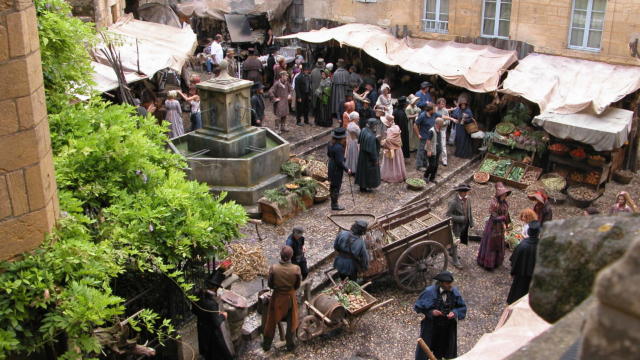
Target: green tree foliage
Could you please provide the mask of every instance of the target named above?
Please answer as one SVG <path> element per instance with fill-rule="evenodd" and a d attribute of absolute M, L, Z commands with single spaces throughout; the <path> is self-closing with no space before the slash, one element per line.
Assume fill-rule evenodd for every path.
<path fill-rule="evenodd" d="M 154 119 L 134 116 L 134 109 L 126 105 L 112 105 L 96 99 L 70 106 L 71 94 L 91 93 L 87 77 L 91 72 L 86 47 L 94 41 L 95 33 L 91 26 L 69 16 L 69 5 L 61 0 L 36 0 L 49 118 L 61 213 L 61 218 L 53 232 L 40 247 L 16 261 L 0 263 L 0 360 L 41 350 L 48 345 L 65 338 L 67 350 L 60 359 L 90 359 L 98 356 L 102 347 L 94 333 L 96 328 L 110 326 L 124 317 L 123 299 L 114 295 L 111 286 L 115 278 L 128 271 L 160 272 L 172 279 L 186 291 L 193 287 L 182 278 L 182 266 L 187 260 L 224 253 L 224 243 L 240 235 L 237 227 L 245 222 L 246 214 L 241 206 L 210 195 L 206 185 L 186 180 L 182 170 L 186 165 L 181 157 L 166 150 L 166 126 L 157 125 Z M 163 340 L 173 332 L 171 322 L 146 309 L 129 322 L 134 330 L 146 329 Z"/>

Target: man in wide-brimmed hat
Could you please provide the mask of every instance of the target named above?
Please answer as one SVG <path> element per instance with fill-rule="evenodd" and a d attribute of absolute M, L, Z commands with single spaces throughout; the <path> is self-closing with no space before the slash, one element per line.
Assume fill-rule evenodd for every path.
<path fill-rule="evenodd" d="M 434 277 L 436 284 L 427 287 L 420 295 L 414 306 L 414 310 L 418 313 L 424 314 L 424 318 L 421 323 L 421 327 L 420 336 L 431 350 L 437 359 L 445 358 L 450 359 L 457 357 L 457 321 L 465 318 L 467 310 L 465 302 L 457 288 L 453 286 L 454 278 L 452 273 L 448 271 L 443 271 Z M 419 346 L 416 347 L 415 360 L 427 360 L 427 356 Z"/>
<path fill-rule="evenodd" d="M 451 249 L 453 262 L 454 266 L 461 267 L 457 254 L 457 242 L 467 245 L 468 243 L 468 230 L 474 226 L 472 211 L 471 201 L 468 197 L 469 191 L 472 189 L 465 183 L 457 185 L 454 189 L 456 192 L 449 201 L 446 216 L 452 219 L 452 231 L 456 239 Z"/>
<path fill-rule="evenodd" d="M 217 269 L 210 277 L 205 280 L 205 285 L 198 302 L 194 304 L 193 311 L 197 318 L 197 325 L 199 349 L 200 354 L 206 360 L 212 360 L 216 359 L 229 360 L 233 358 L 226 344 L 221 327 L 227 317 L 226 313 L 219 310 L 219 306 L 216 300 L 216 292 L 220 287 L 225 278 L 222 269 Z"/>
<path fill-rule="evenodd" d="M 328 176 L 330 183 L 330 187 L 331 209 L 339 211 L 344 210 L 344 207 L 340 206 L 338 202 L 343 178 L 344 171 L 351 175 L 351 169 L 348 168 L 345 161 L 346 132 L 345 128 L 340 127 L 333 130 L 332 139 L 329 143 L 327 153 L 329 159 L 328 168 Z"/>
<path fill-rule="evenodd" d="M 415 94 L 415 96 L 419 98 L 419 100 L 417 104 L 418 108 L 428 104 L 435 105 L 432 97 L 429 90 L 432 86 L 431 82 L 425 81 L 421 83 L 420 88 Z"/>
<path fill-rule="evenodd" d="M 357 280 L 358 272 L 368 270 L 369 257 L 367 252 L 365 243 L 362 237 L 366 232 L 368 227 L 368 222 L 361 220 L 356 220 L 349 231 L 344 230 L 339 233 L 334 242 L 334 249 L 337 253 L 334 263 L 334 267 L 338 272 L 341 279 L 349 279 L 353 281 Z"/>

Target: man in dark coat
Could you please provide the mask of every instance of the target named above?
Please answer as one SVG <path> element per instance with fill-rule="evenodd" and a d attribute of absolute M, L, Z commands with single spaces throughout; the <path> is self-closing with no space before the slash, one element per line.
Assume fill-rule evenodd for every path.
<path fill-rule="evenodd" d="M 468 198 L 468 194 L 471 188 L 466 184 L 461 184 L 454 188 L 457 193 L 449 201 L 446 216 L 452 219 L 452 232 L 459 242 L 466 245 L 468 244 L 468 234 L 469 228 L 473 227 L 474 225 L 470 199 Z M 453 260 L 453 265 L 459 269 L 461 266 L 457 253 L 457 245 L 455 241 L 451 249 L 451 256 Z"/>
<path fill-rule="evenodd" d="M 371 107 L 369 99 L 365 99 L 362 103 L 362 107 L 358 112 L 360 116 L 359 120 L 359 124 L 360 129 L 364 129 L 366 126 L 367 121 L 371 118 L 375 118 L 375 114 L 372 108 Z"/>
<path fill-rule="evenodd" d="M 265 107 L 263 93 L 264 95 L 264 85 L 258 82 L 253 85 L 252 88 L 251 106 L 252 110 L 251 115 L 251 126 L 262 126 L 264 122 L 265 116 Z"/>
<path fill-rule="evenodd" d="M 368 226 L 367 222 L 358 219 L 352 226 L 350 231 L 343 230 L 339 233 L 334 242 L 334 249 L 337 253 L 334 263 L 334 267 L 338 272 L 341 279 L 348 278 L 353 281 L 357 281 L 357 275 L 359 271 L 365 271 L 368 269 L 369 257 L 367 252 L 365 243 L 362 237 L 366 232 Z"/>
<path fill-rule="evenodd" d="M 312 96 L 311 104 L 310 108 L 312 113 L 316 114 L 315 108 L 318 100 L 318 96 L 316 93 L 322 79 L 322 73 L 325 68 L 325 63 L 323 58 L 318 58 L 315 65 L 314 69 L 311 70 L 310 76 L 311 80 Z"/>
<path fill-rule="evenodd" d="M 334 72 L 332 80 L 331 107 L 331 112 L 339 119 L 344 111 L 344 104 L 347 94 L 351 92 L 351 83 L 350 85 L 351 78 L 350 74 L 345 68 L 345 63 L 343 59 L 339 59 L 337 62 L 338 69 Z"/>
<path fill-rule="evenodd" d="M 331 209 L 339 211 L 345 209 L 338 202 L 344 171 L 351 175 L 351 171 L 347 166 L 345 162 L 346 129 L 342 128 L 337 128 L 333 130 L 332 140 L 329 143 L 327 153 L 329 159 L 328 166 L 328 177 L 330 184 Z"/>
<path fill-rule="evenodd" d="M 296 76 L 295 83 L 296 105 L 296 117 L 297 121 L 295 125 L 302 126 L 301 118 L 304 117 L 304 123 L 309 125 L 309 114 L 311 101 L 312 91 L 310 72 L 309 66 L 305 62 L 304 68 L 302 73 Z"/>
<path fill-rule="evenodd" d="M 360 146 L 355 181 L 360 187 L 360 192 L 371 192 L 371 189 L 380 186 L 381 178 L 379 163 L 380 142 L 376 135 L 376 129 L 378 122 L 376 118 L 372 118 L 367 121 L 367 127 L 361 131 L 358 141 Z"/>
<path fill-rule="evenodd" d="M 285 244 L 293 249 L 293 256 L 291 260 L 292 264 L 298 265 L 300 268 L 302 276 L 302 280 L 305 280 L 309 272 L 305 255 L 304 245 L 305 243 L 304 230 L 301 226 L 297 226 L 292 229 L 292 232 L 287 239 Z"/>
<path fill-rule="evenodd" d="M 528 237 L 521 241 L 514 251 L 510 259 L 511 263 L 511 274 L 514 278 L 508 296 L 507 301 L 508 305 L 513 303 L 528 293 L 534 270 L 536 261 L 536 253 L 540 230 L 540 222 L 534 221 L 529 223 L 528 232 Z"/>
<path fill-rule="evenodd" d="M 447 271 L 444 271 L 433 278 L 437 281 L 435 285 L 428 286 L 420 295 L 414 306 L 414 310 L 418 313 L 426 315 L 421 322 L 421 327 L 420 336 L 438 359 L 444 358 L 448 359 L 457 358 L 457 321 L 465 318 L 467 310 L 466 305 L 458 289 L 452 286 L 454 279 L 451 273 Z M 415 360 L 428 360 L 426 355 L 419 346 L 416 347 Z"/>
<path fill-rule="evenodd" d="M 201 356 L 206 360 L 223 360 L 234 359 L 226 344 L 221 327 L 227 316 L 225 312 L 219 311 L 219 305 L 216 300 L 216 293 L 221 284 L 224 279 L 224 274 L 220 271 L 215 271 L 205 282 L 205 289 L 200 296 L 200 300 L 195 304 L 192 310 L 197 318 L 197 324 L 199 351 Z"/>
<path fill-rule="evenodd" d="M 403 155 L 405 159 L 410 158 L 410 150 L 409 146 L 410 140 L 410 131 L 414 130 L 409 128 L 409 121 L 405 111 L 406 105 L 407 105 L 405 96 L 401 96 L 398 100 L 397 106 L 394 106 L 393 116 L 395 122 L 399 127 L 401 131 L 402 149 Z"/>
<path fill-rule="evenodd" d="M 292 248 L 288 246 L 284 246 L 281 250 L 280 255 L 281 259 L 279 263 L 271 266 L 269 270 L 268 285 L 273 291 L 269 304 L 264 327 L 262 347 L 263 351 L 269 351 L 271 347 L 277 324 L 282 321 L 287 321 L 287 327 L 285 336 L 287 349 L 291 351 L 295 348 L 295 344 L 294 339 L 298 324 L 298 305 L 296 291 L 300 286 L 302 280 L 302 276 L 299 267 L 291 263 L 293 252 Z"/>
<path fill-rule="evenodd" d="M 277 52 L 277 48 L 275 47 L 271 47 L 267 49 L 268 53 L 267 64 L 265 71 L 265 82 L 268 86 L 272 86 L 274 82 L 276 79 L 276 75 L 273 70 L 276 63 L 275 59 L 275 55 Z"/>
<path fill-rule="evenodd" d="M 247 59 L 242 63 L 243 78 L 254 82 L 255 83 L 260 83 L 263 81 L 262 77 L 262 73 L 263 67 L 262 63 L 258 58 L 255 49 L 251 48 L 249 51 L 249 55 Z"/>

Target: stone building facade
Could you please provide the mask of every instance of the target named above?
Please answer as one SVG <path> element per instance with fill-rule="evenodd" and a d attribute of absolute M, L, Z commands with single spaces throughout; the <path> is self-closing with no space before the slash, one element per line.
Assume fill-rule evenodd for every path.
<path fill-rule="evenodd" d="M 632 56 L 629 46 L 630 40 L 637 38 L 640 31 L 640 2 L 632 0 L 351 0 L 305 0 L 304 7 L 305 18 L 327 20 L 343 23 L 367 23 L 409 32 L 412 36 L 431 39 L 454 40 L 459 37 L 473 38 L 478 37 L 497 38 L 522 41 L 534 46 L 536 52 L 620 64 L 635 65 L 640 64 L 640 59 Z"/>
<path fill-rule="evenodd" d="M 39 245 L 54 225 L 58 214 L 58 204 L 56 194 L 56 186 L 45 100 L 35 9 L 32 0 L 0 0 L 0 260 L 10 259 Z"/>
<path fill-rule="evenodd" d="M 124 10 L 126 5 L 125 0 L 68 0 L 72 7 L 73 15 L 82 18 L 83 20 L 95 23 L 98 29 L 109 26 L 116 22 L 124 13 Z"/>

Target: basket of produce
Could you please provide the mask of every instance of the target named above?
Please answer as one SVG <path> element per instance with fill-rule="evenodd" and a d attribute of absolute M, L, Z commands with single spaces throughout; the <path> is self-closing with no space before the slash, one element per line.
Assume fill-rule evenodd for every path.
<path fill-rule="evenodd" d="M 306 163 L 303 169 L 303 172 L 305 175 L 313 177 L 316 181 L 324 181 L 328 179 L 328 169 L 326 163 L 317 160 L 309 159 Z"/>
<path fill-rule="evenodd" d="M 301 176 L 300 175 L 302 171 L 302 167 L 298 162 L 288 161 L 281 165 L 281 173 L 285 174 L 292 178 L 297 178 L 295 177 Z"/>
<path fill-rule="evenodd" d="M 565 156 L 569 152 L 569 148 L 565 145 L 560 143 L 556 143 L 549 146 L 548 149 L 552 154 L 559 156 Z"/>
<path fill-rule="evenodd" d="M 570 157 L 575 161 L 584 161 L 586 158 L 586 154 L 583 148 L 577 148 L 572 150 L 569 153 Z"/>
<path fill-rule="evenodd" d="M 576 171 L 572 171 L 569 176 L 569 178 L 570 182 L 575 183 L 583 183 L 585 178 L 584 174 L 580 172 Z"/>
<path fill-rule="evenodd" d="M 567 197 L 567 196 L 559 191 L 549 191 L 547 194 L 550 201 L 554 204 L 562 204 L 566 201 Z"/>
<path fill-rule="evenodd" d="M 407 188 L 411 190 L 417 191 L 421 190 L 425 188 L 427 184 L 426 184 L 425 180 L 417 178 L 409 178 L 404 182 L 407 184 Z"/>
<path fill-rule="evenodd" d="M 497 164 L 497 160 L 487 157 L 483 162 L 479 168 L 479 172 L 489 173 L 489 174 L 493 172 Z"/>
<path fill-rule="evenodd" d="M 480 172 L 476 172 L 473 177 L 474 182 L 478 183 L 479 184 L 484 184 L 488 182 L 490 178 L 490 174 L 487 172 L 486 172 L 478 171 Z"/>
<path fill-rule="evenodd" d="M 557 191 L 559 192 L 565 189 L 567 182 L 565 178 L 558 174 L 554 173 L 550 173 L 542 176 L 539 180 L 542 182 L 543 186 L 547 192 Z"/>
<path fill-rule="evenodd" d="M 587 162 L 590 166 L 599 167 L 600 167 L 606 164 L 606 159 L 604 156 L 598 155 L 592 155 L 587 158 Z"/>
<path fill-rule="evenodd" d="M 511 165 L 511 160 L 503 159 L 498 161 L 492 174 L 493 175 L 498 177 L 505 178 L 507 171 Z"/>
<path fill-rule="evenodd" d="M 596 200 L 599 197 L 600 193 L 593 189 L 589 187 L 581 185 L 570 186 L 567 190 L 567 194 L 570 199 L 575 203 L 577 207 L 582 208 L 586 208 L 590 206 L 592 202 Z"/>
<path fill-rule="evenodd" d="M 289 184 L 285 184 L 285 188 L 289 190 L 295 190 L 300 188 L 301 187 L 297 184 L 293 183 L 287 183 Z"/>
<path fill-rule="evenodd" d="M 340 282 L 328 289 L 323 291 L 322 293 L 333 297 L 352 315 L 357 315 L 371 308 L 377 301 L 377 299 L 365 291 L 360 285 L 353 281 L 349 280 Z"/>
<path fill-rule="evenodd" d="M 583 181 L 585 184 L 594 185 L 598 185 L 600 181 L 601 176 L 601 172 L 594 170 L 592 171 L 591 171 L 584 177 Z"/>
<path fill-rule="evenodd" d="M 628 184 L 630 183 L 632 179 L 634 174 L 632 171 L 626 170 L 620 170 L 613 173 L 613 179 L 617 182 L 623 184 Z"/>
<path fill-rule="evenodd" d="M 540 176 L 542 169 L 530 166 L 529 166 L 519 182 L 528 185 L 530 185 L 537 181 Z"/>
<path fill-rule="evenodd" d="M 314 196 L 314 203 L 321 203 L 327 200 L 330 196 L 330 192 L 328 186 L 323 183 L 319 182 L 316 188 L 316 192 Z"/>
<path fill-rule="evenodd" d="M 511 134 L 515 129 L 515 125 L 511 123 L 505 122 L 501 122 L 496 125 L 495 130 L 498 134 L 505 136 Z"/>
<path fill-rule="evenodd" d="M 525 173 L 525 167 L 521 165 L 514 164 L 508 174 L 506 178 L 509 180 L 516 182 L 520 182 Z"/>

